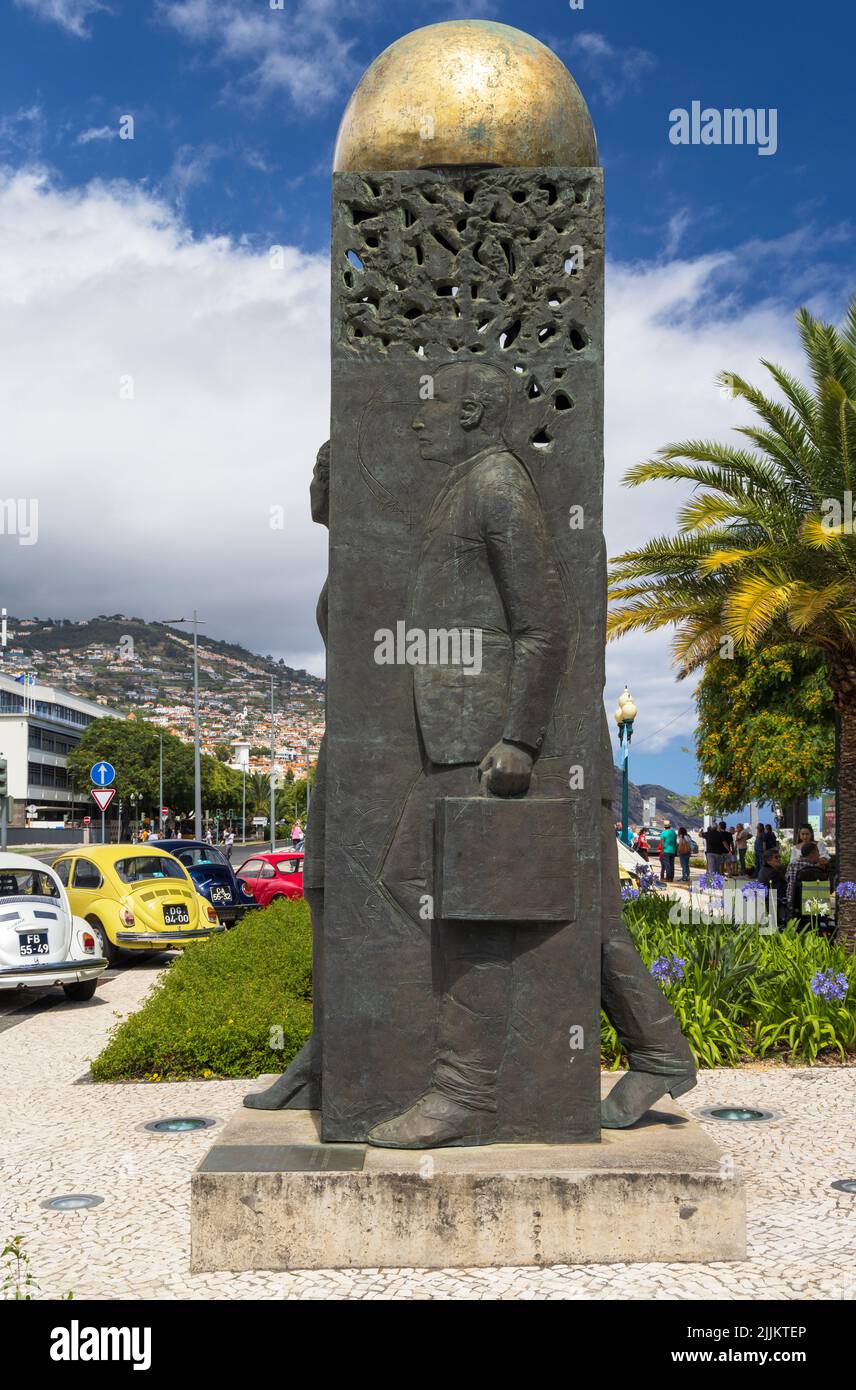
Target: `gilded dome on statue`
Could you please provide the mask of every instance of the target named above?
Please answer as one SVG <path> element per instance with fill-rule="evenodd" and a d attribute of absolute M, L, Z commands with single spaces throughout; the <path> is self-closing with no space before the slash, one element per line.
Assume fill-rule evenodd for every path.
<path fill-rule="evenodd" d="M 598 164 L 596 138 L 587 105 L 573 77 L 552 50 L 519 29 L 489 21 L 463 20 L 436 24 L 417 29 L 394 42 L 368 68 L 349 101 L 340 125 L 334 156 L 334 172 L 470 165 L 592 167 Z"/>

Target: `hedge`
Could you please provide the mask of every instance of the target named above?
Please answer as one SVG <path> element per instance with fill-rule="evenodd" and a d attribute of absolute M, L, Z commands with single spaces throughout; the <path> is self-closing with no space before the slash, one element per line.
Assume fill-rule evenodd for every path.
<path fill-rule="evenodd" d="M 312 1027 L 311 930 L 308 908 L 302 900 L 278 903 L 247 916 L 236 928 L 207 941 L 190 944 L 173 962 L 139 1010 L 118 1025 L 90 1069 L 94 1080 L 173 1080 L 216 1077 L 250 1077 L 283 1069 L 307 1039 Z"/>

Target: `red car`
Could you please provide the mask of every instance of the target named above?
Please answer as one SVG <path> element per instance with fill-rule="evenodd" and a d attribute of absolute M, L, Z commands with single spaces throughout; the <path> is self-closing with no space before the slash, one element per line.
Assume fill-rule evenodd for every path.
<path fill-rule="evenodd" d="M 236 870 L 238 879 L 246 885 L 259 905 L 266 906 L 277 900 L 299 898 L 303 896 L 303 852 L 278 851 L 262 853 L 248 859 Z"/>

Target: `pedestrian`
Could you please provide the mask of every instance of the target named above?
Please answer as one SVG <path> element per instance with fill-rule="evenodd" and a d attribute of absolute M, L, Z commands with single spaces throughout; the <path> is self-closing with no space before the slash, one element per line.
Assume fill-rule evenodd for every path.
<path fill-rule="evenodd" d="M 675 869 L 675 859 L 677 851 L 677 834 L 672 825 L 670 820 L 665 820 L 660 845 L 661 871 L 661 880 L 670 883 L 674 881 Z"/>
<path fill-rule="evenodd" d="M 646 829 L 643 825 L 639 831 L 636 844 L 636 851 L 647 863 L 649 859 L 649 852 Z"/>
<path fill-rule="evenodd" d="M 812 843 L 817 844 L 821 863 L 828 862 L 828 851 L 825 841 L 816 837 L 814 829 L 809 823 L 803 823 L 798 828 L 793 848 L 795 852 L 801 852 L 803 844 Z"/>
<path fill-rule="evenodd" d="M 767 823 L 764 828 L 764 845 L 765 851 L 772 849 L 779 848 L 777 836 L 771 824 Z"/>
<path fill-rule="evenodd" d="M 298 846 L 305 836 L 299 819 L 292 825 L 291 836 L 293 850 L 297 850 Z"/>
<path fill-rule="evenodd" d="M 733 834 L 724 821 L 720 821 L 719 827 L 722 838 L 723 856 L 723 872 L 728 875 L 736 877 L 737 867 L 737 859 Z"/>
<path fill-rule="evenodd" d="M 764 841 L 765 837 L 765 828 L 763 824 L 759 823 L 756 827 L 754 843 L 755 873 L 758 876 L 765 863 L 765 855 L 766 853 Z"/>
<path fill-rule="evenodd" d="M 827 870 L 820 868 L 820 856 L 817 844 L 813 841 L 803 844 L 798 854 L 792 856 L 786 875 L 787 895 L 787 907 L 789 919 L 797 918 L 802 931 L 810 924 L 811 918 L 802 909 L 802 885 L 807 882 L 823 881 Z"/>
<path fill-rule="evenodd" d="M 223 841 L 224 851 L 227 859 L 231 864 L 231 860 L 234 844 L 234 833 L 230 827 L 224 834 Z"/>
<path fill-rule="evenodd" d="M 757 881 L 764 886 L 768 917 L 768 921 L 772 921 L 772 912 L 775 905 L 777 927 L 785 926 L 788 919 L 787 896 L 787 882 L 781 859 L 781 851 L 777 848 L 766 851 L 764 864 L 756 875 Z"/>
<path fill-rule="evenodd" d="M 692 847 L 687 828 L 680 826 L 677 833 L 677 853 L 681 868 L 681 883 L 690 883 L 690 860 Z"/>
<path fill-rule="evenodd" d="M 734 834 L 734 843 L 738 858 L 739 868 L 738 872 L 743 875 L 747 874 L 746 861 L 747 849 L 750 837 L 750 829 L 741 822 L 737 824 Z"/>
<path fill-rule="evenodd" d="M 722 869 L 723 845 L 722 832 L 714 821 L 702 834 L 706 848 L 706 867 L 709 875 L 721 874 Z"/>

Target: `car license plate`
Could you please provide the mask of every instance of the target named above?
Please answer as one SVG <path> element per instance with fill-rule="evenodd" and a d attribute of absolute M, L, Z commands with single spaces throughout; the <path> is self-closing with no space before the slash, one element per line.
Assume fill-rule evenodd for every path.
<path fill-rule="evenodd" d="M 190 920 L 188 908 L 183 905 L 165 905 L 163 910 L 164 912 L 164 921 L 166 926 L 181 925 L 187 925 Z"/>
<path fill-rule="evenodd" d="M 225 886 L 213 886 L 211 889 L 211 901 L 214 903 L 227 903 L 231 902 L 231 892 L 229 888 Z"/>
<path fill-rule="evenodd" d="M 25 957 L 39 956 L 49 954 L 49 940 L 48 931 L 21 934 L 19 938 L 20 954 Z"/>

